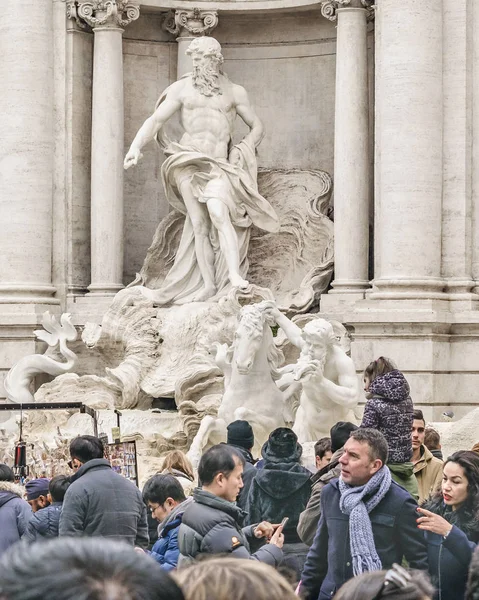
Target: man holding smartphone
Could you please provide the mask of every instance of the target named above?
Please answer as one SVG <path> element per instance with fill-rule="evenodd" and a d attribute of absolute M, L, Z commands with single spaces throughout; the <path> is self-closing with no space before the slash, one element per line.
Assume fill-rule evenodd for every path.
<path fill-rule="evenodd" d="M 224 444 L 219 444 L 209 449 L 201 458 L 198 469 L 198 474 L 202 487 L 195 490 L 193 496 L 194 502 L 187 507 L 184 513 L 178 536 L 180 555 L 178 566 L 182 566 L 205 554 L 222 554 L 229 553 L 234 557 L 251 559 L 266 563 L 274 567 L 278 566 L 283 557 L 282 547 L 284 542 L 281 525 L 273 525 L 267 521 L 242 528 L 245 512 L 236 505 L 235 501 L 243 485 L 242 478 L 244 459 L 235 448 Z M 250 553 L 249 539 L 264 538 L 269 541 L 254 554 Z"/>

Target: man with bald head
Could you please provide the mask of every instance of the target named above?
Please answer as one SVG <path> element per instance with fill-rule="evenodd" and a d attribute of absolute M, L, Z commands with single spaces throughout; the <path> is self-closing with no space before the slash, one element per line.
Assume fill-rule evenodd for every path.
<path fill-rule="evenodd" d="M 153 115 L 147 119 L 138 132 L 125 158 L 125 169 L 138 163 L 143 146 L 155 138 L 163 147 L 167 157 L 162 167 L 162 178 L 168 200 L 171 205 L 186 216 L 183 233 L 174 264 L 160 290 L 154 291 L 145 288 L 141 291 L 158 304 L 202 301 L 210 298 L 230 284 L 234 287 L 246 288 L 247 254 L 251 224 L 270 233 L 279 230 L 278 218 L 273 208 L 257 191 L 255 149 L 262 140 L 264 133 L 263 126 L 252 107 L 245 89 L 231 82 L 222 71 L 223 58 L 220 45 L 214 38 L 202 37 L 194 40 L 186 52 L 192 58 L 193 71 L 167 88 L 160 97 Z M 168 140 L 163 130 L 165 123 L 178 111 L 184 132 L 179 143 Z M 238 114 L 251 130 L 239 144 L 233 145 L 232 137 L 235 120 Z"/>

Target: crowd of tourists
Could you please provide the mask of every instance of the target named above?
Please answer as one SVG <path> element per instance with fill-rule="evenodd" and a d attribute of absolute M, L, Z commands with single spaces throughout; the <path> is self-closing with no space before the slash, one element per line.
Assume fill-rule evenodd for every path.
<path fill-rule="evenodd" d="M 427 427 L 422 411 L 414 408 L 407 380 L 390 360 L 382 357 L 370 364 L 363 375 L 367 400 L 361 425 L 340 421 L 315 446 L 315 465 L 302 464 L 303 449 L 292 429 L 282 427 L 271 432 L 258 461 L 253 457 L 254 433 L 248 421 L 235 421 L 228 426 L 227 442 L 206 449 L 195 472 L 184 453 L 177 450 L 166 456 L 162 471 L 150 478 L 141 489 L 111 469 L 100 438 L 80 435 L 70 443 L 72 475 L 33 479 L 20 487 L 10 466 L 0 464 L 0 600 L 154 600 L 255 600 L 301 598 L 309 600 L 479 600 L 479 445 L 442 457 L 439 432 Z"/>

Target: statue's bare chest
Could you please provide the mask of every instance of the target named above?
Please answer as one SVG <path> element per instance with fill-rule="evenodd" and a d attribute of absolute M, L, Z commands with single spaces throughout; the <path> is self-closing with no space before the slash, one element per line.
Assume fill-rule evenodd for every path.
<path fill-rule="evenodd" d="M 192 86 L 184 96 L 183 101 L 183 108 L 187 110 L 187 111 L 201 109 L 217 111 L 228 114 L 234 110 L 234 100 L 232 94 L 227 89 L 221 94 L 210 96 L 206 96 L 200 93 L 195 89 Z"/>

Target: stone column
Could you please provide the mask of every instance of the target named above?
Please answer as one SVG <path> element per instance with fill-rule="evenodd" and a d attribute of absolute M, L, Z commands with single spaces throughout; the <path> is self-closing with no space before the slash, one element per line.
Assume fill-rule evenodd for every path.
<path fill-rule="evenodd" d="M 0 79 L 1 83 L 0 108 L 2 127 L 0 146 L 0 304 L 55 304 L 59 302 L 52 297 L 56 290 L 52 284 L 52 214 L 53 180 L 53 5 L 51 0 L 5 0 L 2 4 L 0 23 Z"/>
<path fill-rule="evenodd" d="M 92 117 L 91 188 L 91 275 L 90 294 L 105 296 L 113 295 L 123 287 L 123 179 L 124 123 L 123 72 L 122 39 L 123 27 L 139 17 L 139 6 L 130 0 L 77 0 L 72 18 L 79 18 L 92 27 L 94 34 Z"/>
<path fill-rule="evenodd" d="M 354 301 L 364 297 L 364 292 L 369 286 L 368 266 L 369 260 L 369 145 L 367 31 L 367 20 L 373 16 L 372 2 L 364 0 L 329 0 L 322 3 L 322 15 L 331 20 L 337 20 L 336 80 L 335 99 L 334 191 L 335 277 L 330 294 L 348 294 L 345 298 Z"/>
<path fill-rule="evenodd" d="M 165 30 L 177 36 L 178 52 L 177 79 L 192 71 L 192 65 L 191 58 L 185 53 L 191 42 L 197 37 L 208 35 L 215 29 L 218 24 L 218 18 L 217 11 L 205 10 L 195 8 L 191 10 L 183 10 L 169 11 L 166 15 L 163 25 Z"/>
<path fill-rule="evenodd" d="M 441 221 L 443 146 L 443 45 L 443 3 L 436 0 L 382 0 L 377 3 L 375 28 L 376 32 L 376 133 L 375 182 L 376 186 L 375 241 L 376 270 L 372 298 L 379 299 L 412 298 L 442 298 L 443 281 L 441 277 Z"/>

